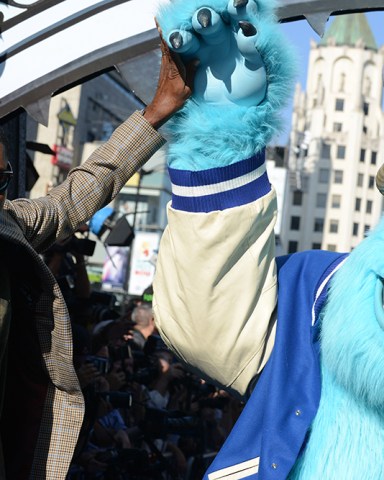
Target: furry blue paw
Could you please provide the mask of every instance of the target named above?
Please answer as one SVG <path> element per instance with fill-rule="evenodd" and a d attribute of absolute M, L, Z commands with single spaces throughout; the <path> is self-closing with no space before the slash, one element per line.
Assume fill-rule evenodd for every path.
<path fill-rule="evenodd" d="M 180 54 L 184 61 L 197 58 L 201 61 L 195 77 L 194 93 L 181 112 L 169 122 L 168 128 L 173 140 L 169 146 L 168 159 L 172 167 L 178 169 L 199 170 L 229 165 L 252 156 L 263 150 L 272 137 L 281 130 L 280 112 L 291 95 L 295 70 L 293 56 L 274 16 L 274 0 L 170 0 L 159 9 L 157 17 L 164 38 L 172 50 Z"/>
<path fill-rule="evenodd" d="M 165 33 L 165 38 L 172 50 L 180 54 L 185 61 L 195 57 L 200 59 L 200 65 L 196 74 L 194 94 L 196 100 L 223 105 L 233 103 L 239 105 L 250 106 L 259 105 L 265 96 L 267 87 L 267 76 L 265 66 L 257 47 L 258 37 L 257 27 L 250 20 L 250 12 L 257 13 L 257 3 L 253 0 L 230 0 L 225 11 L 217 11 L 213 8 L 206 6 L 196 9 L 191 18 L 191 26 L 186 28 L 182 26 Z"/>

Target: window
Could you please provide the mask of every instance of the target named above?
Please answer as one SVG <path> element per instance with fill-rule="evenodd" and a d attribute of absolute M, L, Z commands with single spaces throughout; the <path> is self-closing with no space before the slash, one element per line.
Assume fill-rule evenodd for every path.
<path fill-rule="evenodd" d="M 321 158 L 326 159 L 330 159 L 331 157 L 331 145 L 326 143 L 322 143 L 321 156 Z"/>
<path fill-rule="evenodd" d="M 342 123 L 336 122 L 333 125 L 333 132 L 341 132 L 342 130 Z"/>
<path fill-rule="evenodd" d="M 314 223 L 314 231 L 317 232 L 323 232 L 324 224 L 324 219 L 322 218 L 315 218 Z"/>
<path fill-rule="evenodd" d="M 345 158 L 346 148 L 345 146 L 339 145 L 337 148 L 337 158 L 339 159 L 343 159 Z"/>
<path fill-rule="evenodd" d="M 361 207 L 361 200 L 360 198 L 356 198 L 355 201 L 355 211 L 360 211 Z"/>
<path fill-rule="evenodd" d="M 364 225 L 364 236 L 365 236 L 369 233 L 370 229 L 370 225 L 366 225 L 368 224 Z"/>
<path fill-rule="evenodd" d="M 329 232 L 332 233 L 338 233 L 339 221 L 337 220 L 330 220 L 330 225 Z"/>
<path fill-rule="evenodd" d="M 294 253 L 298 251 L 298 242 L 296 241 L 289 241 L 288 248 L 288 253 Z"/>
<path fill-rule="evenodd" d="M 293 230 L 299 230 L 300 228 L 300 217 L 296 216 L 292 216 L 291 219 L 291 224 L 290 229 Z"/>
<path fill-rule="evenodd" d="M 327 250 L 330 251 L 335 252 L 336 250 L 336 245 L 332 244 L 328 244 L 327 246 Z"/>
<path fill-rule="evenodd" d="M 329 181 L 329 169 L 320 168 L 319 171 L 319 183 L 327 184 Z"/>
<path fill-rule="evenodd" d="M 292 200 L 293 205 L 297 206 L 301 206 L 302 205 L 303 193 L 301 190 L 295 190 L 293 193 L 293 202 Z"/>
<path fill-rule="evenodd" d="M 327 198 L 327 194 L 323 193 L 318 193 L 317 196 L 316 207 L 323 208 L 327 207 L 326 206 Z"/>
<path fill-rule="evenodd" d="M 364 175 L 360 173 L 359 172 L 357 179 L 357 185 L 358 187 L 362 187 L 363 185 L 364 179 Z"/>
<path fill-rule="evenodd" d="M 362 163 L 366 162 L 365 161 L 366 150 L 365 149 L 361 149 L 360 152 L 360 162 Z"/>
<path fill-rule="evenodd" d="M 334 173 L 334 183 L 338 184 L 342 184 L 343 182 L 343 171 L 341 170 L 335 170 Z"/>
<path fill-rule="evenodd" d="M 357 223 L 353 223 L 353 228 L 352 235 L 354 236 L 358 236 L 359 226 L 359 224 Z"/>
<path fill-rule="evenodd" d="M 372 150 L 371 157 L 371 163 L 372 165 L 376 165 L 377 163 L 377 152 L 373 151 Z"/>
<path fill-rule="evenodd" d="M 367 116 L 369 113 L 369 103 L 365 102 L 364 101 L 363 107 L 363 111 L 365 116 Z"/>
<path fill-rule="evenodd" d="M 335 110 L 338 111 L 343 111 L 344 109 L 344 99 L 336 99 Z"/>
<path fill-rule="evenodd" d="M 313 243 L 312 245 L 312 249 L 315 250 L 320 250 L 321 248 L 321 243 Z"/>
<path fill-rule="evenodd" d="M 371 214 L 372 212 L 373 202 L 370 200 L 368 200 L 366 206 L 366 212 L 367 214 Z"/>
<path fill-rule="evenodd" d="M 331 204 L 332 208 L 340 208 L 341 206 L 341 195 L 332 195 L 332 197 Z"/>
<path fill-rule="evenodd" d="M 369 176 L 368 187 L 369 189 L 373 189 L 375 184 L 375 177 L 373 176 Z"/>
<path fill-rule="evenodd" d="M 365 133 L 365 136 L 368 132 L 368 128 L 365 126 L 364 125 L 362 130 L 364 135 Z"/>

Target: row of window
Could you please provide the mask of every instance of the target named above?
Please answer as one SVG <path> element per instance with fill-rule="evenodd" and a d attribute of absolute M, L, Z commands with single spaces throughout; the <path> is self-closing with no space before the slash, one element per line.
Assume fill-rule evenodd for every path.
<path fill-rule="evenodd" d="M 302 217 L 296 216 L 291 216 L 290 229 L 292 231 L 296 231 L 300 230 L 301 218 Z M 315 218 L 314 220 L 314 224 L 313 231 L 316 232 L 323 232 L 324 228 L 324 219 L 322 218 Z M 333 233 L 337 233 L 338 231 L 338 221 L 336 220 L 331 220 L 330 223 L 330 232 Z"/>
<path fill-rule="evenodd" d="M 288 253 L 296 253 L 298 250 L 299 245 L 298 241 L 289 241 L 288 246 Z M 329 251 L 336 251 L 336 245 L 332 244 L 328 244 L 326 248 Z M 314 243 L 312 244 L 312 248 L 313 250 L 317 250 L 321 249 L 321 243 Z"/>
<path fill-rule="evenodd" d="M 321 234 L 324 230 L 324 218 L 315 218 L 314 221 L 313 231 Z M 291 216 L 290 230 L 295 231 L 300 230 L 301 217 L 297 216 Z M 333 233 L 337 234 L 339 230 L 339 220 L 329 220 L 329 233 Z M 352 234 L 354 236 L 359 236 L 359 223 L 353 223 Z M 368 225 L 364 225 L 364 233 L 371 227 Z"/>
<path fill-rule="evenodd" d="M 340 122 L 334 122 L 333 125 L 333 131 L 334 133 L 338 133 L 343 132 L 343 124 Z M 367 135 L 368 133 L 368 127 L 365 125 L 362 126 L 362 131 L 364 135 Z M 380 132 L 377 132 L 377 136 L 379 133 Z"/>
<path fill-rule="evenodd" d="M 303 190 L 296 190 L 293 192 L 292 203 L 295 206 L 302 206 L 303 202 Z M 317 196 L 316 207 L 325 208 L 327 201 L 327 194 L 323 193 L 318 193 Z M 329 175 L 329 169 L 319 169 L 319 183 L 328 183 Z M 331 208 L 341 208 L 341 195 L 335 194 L 331 196 Z M 342 183 L 343 179 L 343 171 L 337 169 L 334 173 L 334 183 Z M 364 183 L 364 174 L 359 173 L 357 177 L 357 187 L 363 187 Z M 368 176 L 368 188 L 373 189 L 375 185 L 375 176 Z M 372 213 L 372 201 L 367 200 L 366 213 Z M 356 199 L 355 211 L 360 211 L 361 205 L 361 199 Z"/>
<path fill-rule="evenodd" d="M 299 242 L 297 241 L 293 241 L 293 240 L 288 242 L 288 253 L 293 253 L 297 252 L 299 247 Z M 352 234 L 354 236 L 358 236 L 360 227 L 358 223 L 354 223 L 353 225 Z M 326 247 L 326 250 L 331 251 L 336 251 L 336 245 L 332 244 L 328 244 Z M 312 249 L 321 249 L 321 243 L 315 242 L 313 243 L 312 244 Z M 370 229 L 370 225 L 364 225 L 364 231 L 365 235 Z"/>
<path fill-rule="evenodd" d="M 326 160 L 331 159 L 331 144 L 323 143 L 321 150 L 321 158 Z M 336 159 L 341 159 L 341 160 L 346 158 L 346 146 L 342 145 L 337 145 L 336 154 Z M 360 149 L 360 162 L 363 163 L 368 159 L 368 153 L 366 149 Z M 370 161 L 371 165 L 377 165 L 377 154 L 376 150 L 371 152 Z"/>
<path fill-rule="evenodd" d="M 329 184 L 330 174 L 330 170 L 325 168 L 320 168 L 318 178 L 319 183 L 324 184 Z M 342 184 L 344 179 L 344 170 L 333 170 L 333 183 L 338 184 Z M 368 182 L 367 189 L 373 189 L 375 185 L 375 176 L 370 175 L 368 178 Z M 357 179 L 357 186 L 363 187 L 364 179 L 364 174 L 359 173 Z"/>
<path fill-rule="evenodd" d="M 338 98 L 337 98 L 335 102 L 335 111 L 344 111 L 345 107 L 345 103 L 344 99 Z M 364 101 L 362 108 L 363 106 L 363 112 L 365 116 L 368 116 L 369 114 L 369 103 L 365 102 Z"/>
<path fill-rule="evenodd" d="M 376 165 L 377 163 L 377 152 L 372 150 L 370 160 L 371 165 Z M 367 156 L 367 152 L 365 149 L 361 149 L 360 152 L 360 162 L 363 163 L 366 161 L 368 154 Z"/>
<path fill-rule="evenodd" d="M 299 243 L 298 241 L 289 241 L 288 244 L 288 253 L 290 254 L 295 253 L 298 251 Z M 320 250 L 321 248 L 321 243 L 313 243 L 312 245 L 312 249 L 315 250 Z M 336 245 L 327 245 L 327 250 L 332 251 L 336 251 Z"/>
<path fill-rule="evenodd" d="M 325 193 L 318 193 L 316 199 L 316 208 L 326 208 L 328 195 Z M 333 194 L 331 197 L 331 202 L 330 207 L 336 209 L 341 209 L 342 196 L 338 194 Z M 367 200 L 366 203 L 365 213 L 370 214 L 372 213 L 373 204 L 373 200 Z M 362 209 L 362 198 L 355 198 L 355 211 L 360 212 Z"/>

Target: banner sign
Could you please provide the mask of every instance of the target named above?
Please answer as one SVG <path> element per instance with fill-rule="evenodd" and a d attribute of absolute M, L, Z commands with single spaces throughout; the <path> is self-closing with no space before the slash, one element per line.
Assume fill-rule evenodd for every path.
<path fill-rule="evenodd" d="M 146 288 L 152 284 L 155 271 L 155 267 L 160 238 L 160 233 L 146 232 L 136 232 L 132 251 L 128 289 L 128 294 L 137 296 L 141 296 Z"/>

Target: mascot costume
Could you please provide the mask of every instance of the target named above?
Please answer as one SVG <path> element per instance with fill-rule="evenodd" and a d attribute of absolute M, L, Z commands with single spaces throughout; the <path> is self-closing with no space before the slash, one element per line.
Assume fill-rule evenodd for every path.
<path fill-rule="evenodd" d="M 171 0 L 160 7 L 157 17 L 163 36 L 169 45 L 186 62 L 197 57 L 200 62 L 196 76 L 193 96 L 170 123 L 168 159 L 173 195 L 168 211 L 169 224 L 162 238 L 154 287 L 154 309 L 158 329 L 167 344 L 193 371 L 245 399 L 245 408 L 224 445 L 204 476 L 206 480 L 227 479 L 384 480 L 384 330 L 383 291 L 384 263 L 380 261 L 384 235 L 383 223 L 349 255 L 323 251 L 311 251 L 275 258 L 273 229 L 276 215 L 276 196 L 265 169 L 265 146 L 281 128 L 280 112 L 291 94 L 296 69 L 294 55 L 281 33 L 273 13 L 276 5 L 272 0 Z"/>

